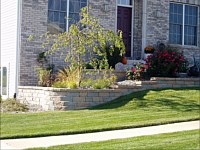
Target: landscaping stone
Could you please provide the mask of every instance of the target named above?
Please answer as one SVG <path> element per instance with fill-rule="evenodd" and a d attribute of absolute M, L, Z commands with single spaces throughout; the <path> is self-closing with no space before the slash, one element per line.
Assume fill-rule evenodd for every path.
<path fill-rule="evenodd" d="M 46 111 L 51 110 L 67 110 L 82 109 L 101 104 L 111 101 L 119 97 L 135 92 L 150 89 L 170 88 L 185 87 L 200 87 L 200 82 L 199 78 L 168 78 L 154 77 L 149 81 L 137 81 L 127 80 L 118 82 L 114 89 L 68 89 L 60 88 L 38 87 L 26 87 L 28 86 L 19 87 L 18 100 L 23 103 L 29 105 L 29 107 L 34 106 L 34 110 Z"/>

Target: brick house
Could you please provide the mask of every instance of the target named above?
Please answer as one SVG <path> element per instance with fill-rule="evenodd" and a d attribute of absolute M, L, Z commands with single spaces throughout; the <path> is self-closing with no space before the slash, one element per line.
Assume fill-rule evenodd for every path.
<path fill-rule="evenodd" d="M 37 85 L 37 76 L 35 68 L 37 55 L 43 51 L 40 40 L 30 42 L 26 39 L 31 35 L 40 35 L 48 31 L 55 33 L 67 31 L 71 24 L 79 20 L 79 15 L 80 8 L 88 5 L 91 6 L 89 13 L 98 18 L 100 22 L 104 27 L 115 31 L 119 29 L 123 31 L 123 37 L 126 48 L 126 56 L 130 59 L 143 59 L 144 55 L 144 47 L 148 45 L 155 45 L 160 42 L 178 47 L 183 50 L 186 57 L 190 60 L 192 55 L 197 55 L 200 51 L 200 0 L 0 0 L 1 10 L 1 59 L 0 63 L 1 79 L 0 85 L 1 89 L 1 94 L 5 97 L 12 97 L 17 91 L 18 85 L 22 86 Z M 63 60 L 59 56 L 51 58 L 52 63 L 62 65 Z M 68 20 L 64 18 L 73 18 Z"/>

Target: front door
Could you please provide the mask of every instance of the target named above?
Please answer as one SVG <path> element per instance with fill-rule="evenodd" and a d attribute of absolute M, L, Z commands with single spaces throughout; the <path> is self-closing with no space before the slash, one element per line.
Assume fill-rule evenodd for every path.
<path fill-rule="evenodd" d="M 131 24 L 132 16 L 132 8 L 119 6 L 118 5 L 117 21 L 117 29 L 122 31 L 123 33 L 123 39 L 126 49 L 125 57 L 126 56 L 127 57 L 131 57 L 131 32 L 132 22 Z"/>

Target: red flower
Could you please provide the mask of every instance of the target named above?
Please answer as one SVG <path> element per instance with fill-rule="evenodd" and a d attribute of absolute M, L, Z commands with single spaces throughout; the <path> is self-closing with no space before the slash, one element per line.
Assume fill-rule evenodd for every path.
<path fill-rule="evenodd" d="M 133 66 L 132 71 L 135 72 L 136 72 L 136 70 Z"/>
<path fill-rule="evenodd" d="M 147 69 L 148 69 L 148 64 L 144 64 L 144 68 Z"/>

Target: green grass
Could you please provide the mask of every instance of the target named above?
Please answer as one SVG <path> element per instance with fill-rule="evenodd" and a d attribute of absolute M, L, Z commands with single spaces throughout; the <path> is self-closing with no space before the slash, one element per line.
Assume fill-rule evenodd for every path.
<path fill-rule="evenodd" d="M 32 150 L 199 150 L 200 148 L 200 130 L 191 130 L 193 131 L 188 131 L 171 133 L 155 135 L 147 136 L 136 137 L 132 138 L 122 139 L 112 140 L 100 142 L 94 142 L 86 143 L 74 144 L 57 146 L 46 148 L 41 148 L 29 149 Z"/>
<path fill-rule="evenodd" d="M 200 95 L 199 88 L 189 88 L 185 89 L 175 89 L 155 90 L 143 91 L 131 94 L 120 98 L 112 102 L 100 106 L 85 110 L 71 111 L 61 111 L 37 113 L 15 114 L 1 113 L 1 139 L 9 138 L 32 137 L 44 136 L 51 135 L 55 135 L 70 134 L 91 132 L 117 129 L 121 129 L 135 127 L 140 127 L 145 126 L 162 124 L 200 119 Z"/>

